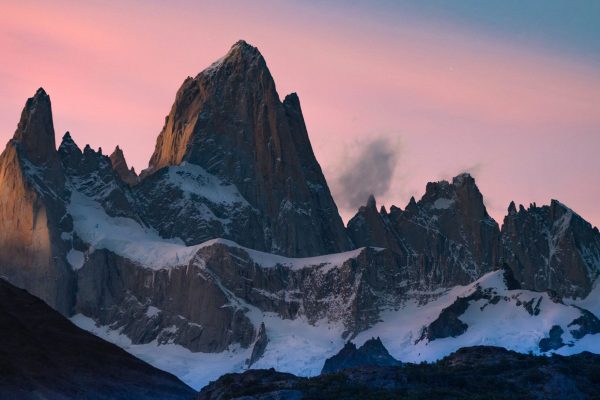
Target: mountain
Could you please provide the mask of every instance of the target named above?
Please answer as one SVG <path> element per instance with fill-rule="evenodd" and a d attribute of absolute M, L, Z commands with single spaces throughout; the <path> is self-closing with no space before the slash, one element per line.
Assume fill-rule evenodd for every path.
<path fill-rule="evenodd" d="M 110 156 L 111 163 L 113 168 L 120 178 L 124 182 L 131 186 L 133 186 L 139 182 L 139 178 L 136 173 L 133 167 L 129 168 L 125 159 L 123 152 L 118 145 Z"/>
<path fill-rule="evenodd" d="M 566 297 L 584 297 L 589 294 L 600 272 L 600 234 L 598 230 L 566 206 L 556 200 L 552 200 L 549 206 L 538 207 L 535 203 L 526 210 L 522 205 L 517 212 L 515 204 L 511 203 L 502 228 L 502 244 L 501 251 L 503 262 L 507 263 L 523 286 L 537 290 L 551 289 Z"/>
<path fill-rule="evenodd" d="M 80 147 L 68 131 L 56 150 L 50 98 L 41 88 L 25 105 L 16 133 L 0 157 L 0 275 L 37 296 L 79 326 L 122 347 L 158 368 L 170 371 L 196 389 L 227 372 L 273 367 L 302 376 L 318 375 L 326 359 L 335 355 L 349 339 L 359 347 L 372 337 L 381 337 L 392 357 L 407 362 L 436 361 L 461 347 L 488 344 L 523 352 L 572 354 L 586 350 L 599 352 L 600 299 L 598 231 L 561 203 L 518 211 L 512 205 L 501 229 L 486 211 L 483 197 L 470 174 L 461 174 L 452 180 L 429 183 L 419 202 L 413 198 L 404 210 L 392 206 L 389 212 L 371 199 L 344 228 L 311 148 L 297 97 L 291 94 L 281 103 L 265 61 L 256 48 L 238 41 L 222 59 L 182 85 L 159 138 L 149 168 L 136 178 L 119 147 L 109 156 L 87 145 Z"/>
<path fill-rule="evenodd" d="M 347 342 L 340 352 L 333 356 L 325 360 L 321 374 L 337 372 L 350 368 L 357 368 L 367 366 L 398 366 L 402 363 L 393 358 L 384 346 L 379 338 L 371 338 L 358 348 L 351 342 Z"/>
<path fill-rule="evenodd" d="M 597 397 L 597 387 L 600 370 L 600 356 L 586 353 L 570 357 L 543 357 L 521 354 L 496 347 L 477 346 L 461 349 L 433 364 L 404 364 L 400 366 L 365 366 L 310 378 L 305 378 L 272 370 L 252 370 L 239 374 L 227 374 L 203 389 L 198 395 L 197 400 L 252 399 L 388 399 L 396 398 L 419 399 L 478 399 L 483 398 L 506 399 L 591 399 Z"/>
<path fill-rule="evenodd" d="M 378 212 L 373 197 L 348 223 L 348 234 L 356 245 L 383 247 L 406 254 L 409 265 L 420 271 L 424 284 L 432 287 L 437 286 L 447 287 L 469 283 L 495 268 L 496 264 L 500 232 L 497 224 L 488 214 L 483 201 L 483 197 L 470 174 L 461 174 L 450 182 L 444 181 L 428 183 L 423 197 L 417 202 L 412 197 L 405 210 L 392 206 L 388 214 L 384 208 Z"/>
<path fill-rule="evenodd" d="M 67 197 L 64 175 L 56 150 L 50 98 L 41 87 L 33 97 L 27 100 L 15 133 L 0 156 L 0 262 L 1 274 L 9 278 L 11 282 L 30 291 L 64 314 L 69 314 L 72 310 L 72 300 L 74 292 L 74 276 L 64 256 L 68 247 L 61 237 L 62 231 L 72 228 L 72 220 L 66 211 L 65 205 Z"/>
<path fill-rule="evenodd" d="M 191 210 L 185 209 L 185 218 L 208 228 L 206 233 L 185 231 L 183 238 L 187 244 L 196 244 L 217 233 L 221 237 L 234 240 L 242 245 L 278 254 L 297 257 L 332 253 L 350 249 L 350 243 L 320 167 L 313 153 L 297 95 L 291 93 L 281 102 L 265 60 L 257 49 L 243 41 L 238 41 L 226 55 L 194 78 L 187 78 L 177 93 L 175 101 L 157 141 L 146 175 L 158 172 L 159 176 L 142 180 L 140 191 L 145 193 L 157 186 L 164 186 L 166 172 L 160 169 L 179 166 L 183 163 L 196 166 L 194 172 L 182 174 L 196 181 L 213 180 L 221 185 L 235 185 L 233 205 L 240 196 L 245 200 L 235 206 L 243 209 L 232 219 L 227 219 L 214 200 L 202 193 L 192 199 Z M 144 209 L 149 218 L 162 235 L 169 237 L 181 236 L 170 222 L 168 214 L 152 215 L 158 205 L 150 201 Z M 180 200 L 181 195 L 168 187 L 164 189 L 172 201 Z M 226 201 L 233 198 L 224 196 Z"/>
<path fill-rule="evenodd" d="M 43 302 L 21 289 L 17 288 L 0 278 L 0 365 L 0 397 L 5 399 L 192 399 L 194 391 L 170 374 L 159 370 L 132 356 L 120 348 L 78 328 Z"/>

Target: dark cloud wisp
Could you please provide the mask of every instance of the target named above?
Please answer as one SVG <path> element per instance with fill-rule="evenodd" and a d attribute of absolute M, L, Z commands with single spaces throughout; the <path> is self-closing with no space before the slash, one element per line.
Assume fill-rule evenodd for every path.
<path fill-rule="evenodd" d="M 335 189 L 336 193 L 336 199 L 341 207 L 348 210 L 355 210 L 366 203 L 371 193 L 376 197 L 385 195 L 390 188 L 392 178 L 398 159 L 398 148 L 389 138 L 376 138 L 365 144 L 354 159 L 348 159 L 336 181 Z"/>

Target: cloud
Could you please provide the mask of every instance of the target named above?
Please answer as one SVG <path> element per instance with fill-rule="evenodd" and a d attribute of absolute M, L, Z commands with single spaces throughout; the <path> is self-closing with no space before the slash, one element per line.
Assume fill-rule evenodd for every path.
<path fill-rule="evenodd" d="M 378 137 L 359 145 L 357 154 L 347 158 L 343 169 L 335 180 L 334 190 L 336 200 L 343 209 L 355 210 L 366 203 L 369 196 L 373 194 L 376 198 L 385 195 L 389 191 L 392 179 L 399 158 L 399 145 L 388 137 Z"/>

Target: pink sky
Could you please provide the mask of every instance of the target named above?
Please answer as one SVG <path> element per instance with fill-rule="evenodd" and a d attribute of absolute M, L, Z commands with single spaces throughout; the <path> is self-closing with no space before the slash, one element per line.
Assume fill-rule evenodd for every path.
<path fill-rule="evenodd" d="M 332 4 L 305 6 L 300 2 L 193 2 L 178 1 L 174 3 L 142 1 L 104 2 L 14 2 L 3 4 L 0 19 L 0 142 L 6 142 L 12 136 L 26 98 L 42 85 L 52 98 L 55 128 L 59 137 L 68 129 L 81 147 L 87 143 L 108 153 L 118 144 L 124 149 L 127 160 L 139 170 L 145 167 L 179 86 L 188 75 L 194 76 L 241 38 L 260 48 L 276 81 L 280 98 L 293 91 L 299 94 L 313 146 L 345 219 L 355 212 L 345 208 L 337 179 L 365 144 L 376 138 L 386 137 L 398 151 L 398 160 L 389 190 L 378 197 L 379 204 L 405 206 L 412 194 L 419 199 L 427 181 L 446 179 L 466 170 L 475 176 L 491 213 L 500 223 L 509 202 L 545 204 L 556 197 L 595 225 L 600 225 L 600 68 L 596 62 L 566 54 L 526 41 L 518 42 L 502 35 L 448 20 L 433 24 L 407 12 L 388 18 L 358 9 L 338 10 Z"/>

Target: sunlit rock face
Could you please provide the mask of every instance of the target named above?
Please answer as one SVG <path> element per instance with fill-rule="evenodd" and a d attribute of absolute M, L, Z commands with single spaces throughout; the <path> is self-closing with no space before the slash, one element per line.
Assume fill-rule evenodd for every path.
<path fill-rule="evenodd" d="M 253 210 L 243 213 L 248 226 L 248 234 L 228 234 L 222 223 L 220 228 L 229 237 L 244 245 L 288 256 L 304 256 L 330 253 L 350 249 L 350 243 L 320 167 L 313 153 L 302 114 L 298 97 L 294 94 L 289 95 L 281 102 L 265 60 L 255 47 L 241 41 L 234 45 L 226 55 L 194 78 L 187 78 L 177 93 L 173 107 L 157 140 L 155 151 L 150 160 L 150 169 L 145 174 L 185 162 L 198 166 L 225 183 L 234 185 Z M 200 240 L 206 235 L 199 230 L 197 234 L 188 234 L 185 242 L 192 243 Z M 148 181 L 149 185 L 156 185 L 156 181 Z M 159 223 L 158 228 L 163 229 L 164 224 Z"/>
<path fill-rule="evenodd" d="M 139 178 L 136 173 L 133 167 L 129 168 L 125 159 L 123 152 L 118 145 L 110 156 L 111 163 L 113 168 L 119 177 L 126 183 L 131 186 L 133 186 L 139 182 Z"/>
<path fill-rule="evenodd" d="M 61 237 L 61 231 L 72 229 L 72 222 L 65 209 L 66 195 L 63 172 L 56 152 L 50 99 L 43 89 L 39 89 L 33 97 L 27 100 L 14 136 L 0 156 L 0 273 L 14 283 L 27 289 L 61 312 L 66 313 L 71 312 L 74 277 L 65 260 L 66 246 Z"/>

